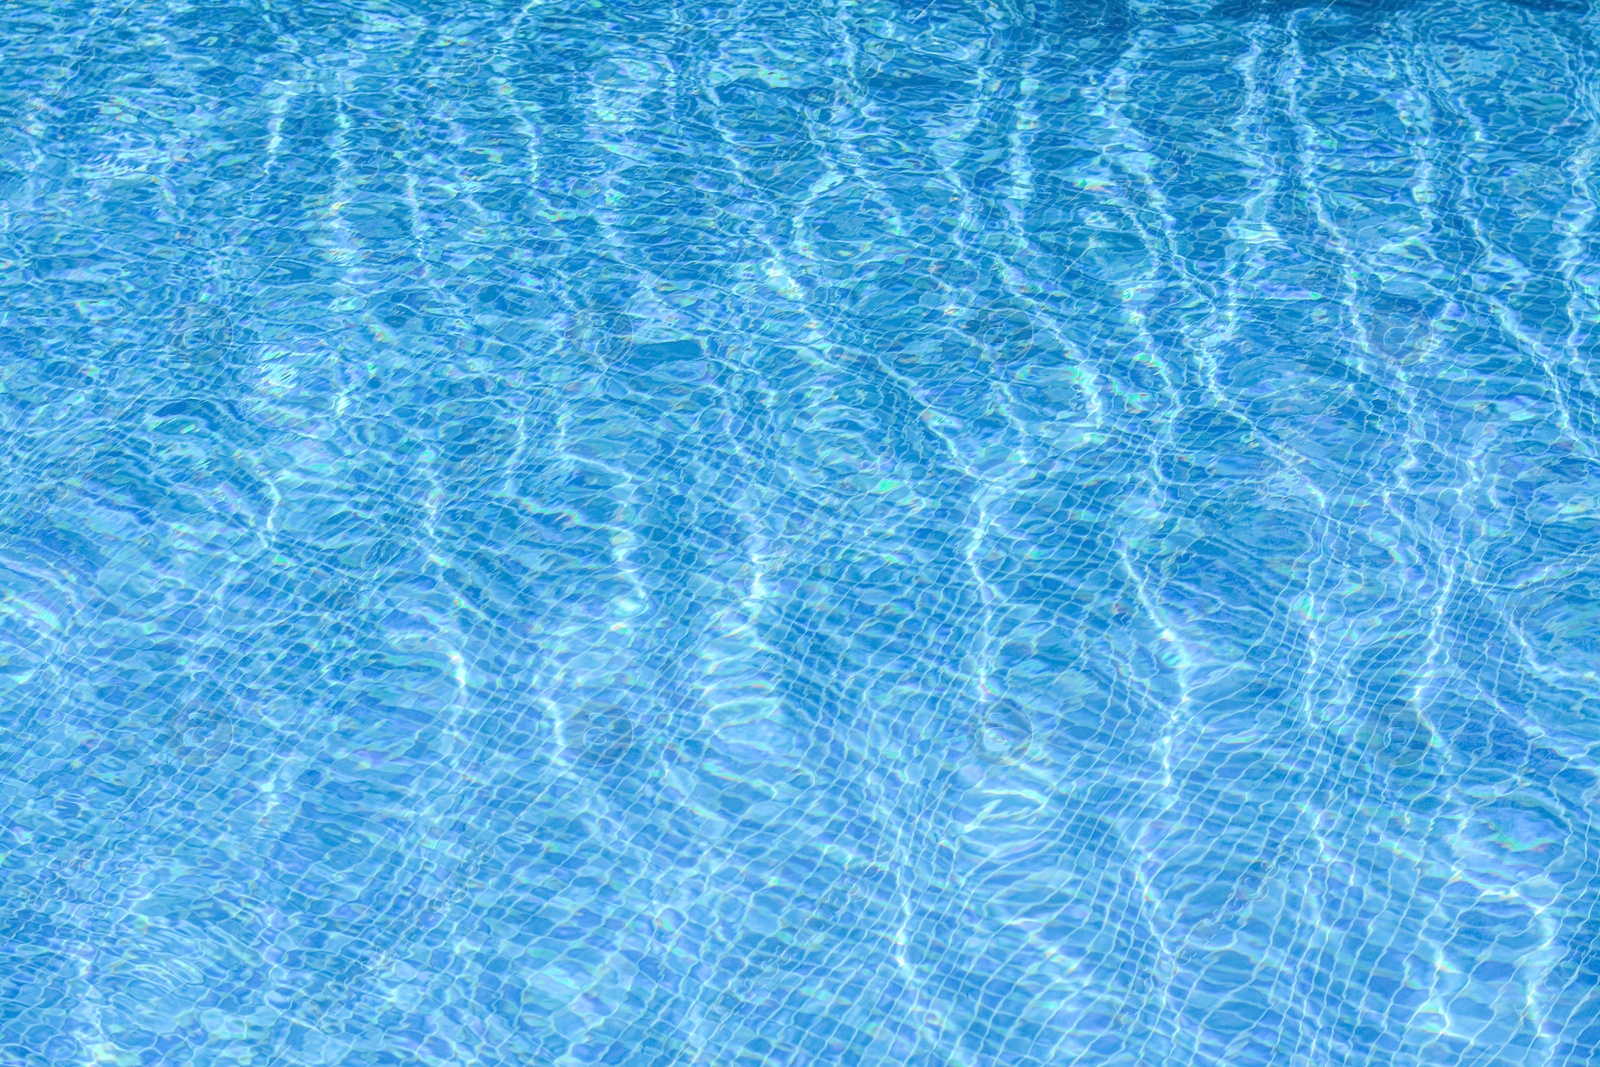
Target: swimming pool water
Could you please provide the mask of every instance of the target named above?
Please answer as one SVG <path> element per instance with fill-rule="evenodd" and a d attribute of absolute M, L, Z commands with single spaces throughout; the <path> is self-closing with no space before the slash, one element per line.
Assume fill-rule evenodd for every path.
<path fill-rule="evenodd" d="M 1291 1065 L 1600 1063 L 1600 223 L 1600 22 L 1576 0 L 864 0 L 644 3 L 621 0 L 10 0 L 0 24 L 0 1065 Z"/>

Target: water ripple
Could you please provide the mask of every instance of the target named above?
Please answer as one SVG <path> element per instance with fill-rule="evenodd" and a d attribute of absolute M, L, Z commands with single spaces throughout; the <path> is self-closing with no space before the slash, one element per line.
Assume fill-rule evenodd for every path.
<path fill-rule="evenodd" d="M 568 2 L 186 3 L 11 5 L 0 13 L 8 85 L 0 104 L 0 966 L 0 1063 L 953 1064 L 1587 1064 L 1596 1046 L 1600 666 L 1594 169 L 1600 137 L 1596 16 L 1581 0 L 729 4 L 711 8 Z"/>

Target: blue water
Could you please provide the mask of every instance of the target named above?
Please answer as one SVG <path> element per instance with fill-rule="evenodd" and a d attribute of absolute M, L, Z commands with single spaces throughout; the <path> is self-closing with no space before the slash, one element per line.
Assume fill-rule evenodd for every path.
<path fill-rule="evenodd" d="M 1577 0 L 902 0 L 688 4 L 597 0 L 9 0 L 0 25 L 0 1067 L 143 1065 L 1139 1065 L 1600 1065 L 1600 18 Z"/>

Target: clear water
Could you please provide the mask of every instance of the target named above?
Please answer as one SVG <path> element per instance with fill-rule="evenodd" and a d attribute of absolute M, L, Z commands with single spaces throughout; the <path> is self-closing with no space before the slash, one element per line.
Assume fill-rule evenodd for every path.
<path fill-rule="evenodd" d="M 1548 0 L 780 3 L 10 0 L 0 24 L 0 1065 L 1243 1065 L 1600 1063 L 1600 251 L 1600 25 L 1584 4 Z"/>

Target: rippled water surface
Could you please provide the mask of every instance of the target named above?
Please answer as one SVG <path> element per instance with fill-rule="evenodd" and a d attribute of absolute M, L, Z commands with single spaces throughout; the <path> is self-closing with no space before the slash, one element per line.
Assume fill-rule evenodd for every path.
<path fill-rule="evenodd" d="M 619 0 L 13 0 L 0 6 L 0 1065 L 1141 1065 L 1600 1064 L 1600 21 L 1580 0 L 1138 0 L 654 3 Z"/>

